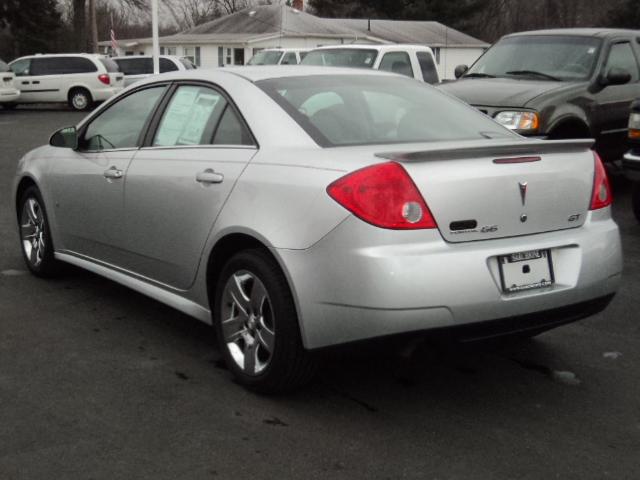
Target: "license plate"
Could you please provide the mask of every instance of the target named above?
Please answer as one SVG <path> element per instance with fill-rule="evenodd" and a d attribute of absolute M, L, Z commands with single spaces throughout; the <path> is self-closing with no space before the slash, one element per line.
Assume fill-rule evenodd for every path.
<path fill-rule="evenodd" d="M 503 291 L 508 293 L 512 293 L 548 287 L 554 284 L 553 267 L 550 250 L 533 250 L 531 251 L 519 252 L 498 257 L 502 287 Z"/>

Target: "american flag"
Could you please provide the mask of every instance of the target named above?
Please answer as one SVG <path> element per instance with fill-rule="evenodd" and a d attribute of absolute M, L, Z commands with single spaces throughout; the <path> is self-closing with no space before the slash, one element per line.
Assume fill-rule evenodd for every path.
<path fill-rule="evenodd" d="M 118 55 L 118 44 L 115 33 L 113 27 L 110 31 L 111 48 L 114 55 Z"/>

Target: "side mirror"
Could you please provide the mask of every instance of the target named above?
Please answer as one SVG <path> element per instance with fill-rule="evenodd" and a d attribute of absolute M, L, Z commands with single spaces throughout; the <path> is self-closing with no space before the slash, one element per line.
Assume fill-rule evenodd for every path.
<path fill-rule="evenodd" d="M 620 68 L 614 67 L 609 70 L 605 76 L 601 77 L 600 83 L 602 86 L 621 85 L 628 83 L 631 79 L 631 74 L 627 70 Z"/>
<path fill-rule="evenodd" d="M 69 148 L 73 150 L 78 150 L 78 135 L 77 130 L 75 126 L 66 127 L 56 132 L 51 136 L 49 144 L 54 147 L 65 148 Z"/>
<path fill-rule="evenodd" d="M 469 67 L 466 65 L 457 65 L 454 71 L 455 78 L 458 79 L 468 71 Z"/>

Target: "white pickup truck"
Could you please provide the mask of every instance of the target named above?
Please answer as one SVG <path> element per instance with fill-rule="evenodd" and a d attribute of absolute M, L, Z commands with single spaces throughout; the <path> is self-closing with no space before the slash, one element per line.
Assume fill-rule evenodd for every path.
<path fill-rule="evenodd" d="M 432 50 L 428 47 L 423 46 L 398 44 L 386 45 L 343 45 L 319 47 L 310 51 L 300 64 L 307 65 L 363 68 L 382 70 L 405 75 L 430 84 L 440 83 L 440 79 Z"/>

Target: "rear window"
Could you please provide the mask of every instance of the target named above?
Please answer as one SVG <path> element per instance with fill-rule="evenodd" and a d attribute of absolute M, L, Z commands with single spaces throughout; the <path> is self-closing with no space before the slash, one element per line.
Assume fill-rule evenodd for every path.
<path fill-rule="evenodd" d="M 0 62 L 0 72 L 7 72 L 11 71 L 10 67 L 4 62 L 1 59 Z"/>
<path fill-rule="evenodd" d="M 107 72 L 113 73 L 121 71 L 120 70 L 118 64 L 113 60 L 109 58 L 99 58 L 99 60 L 105 68 L 106 68 Z"/>
<path fill-rule="evenodd" d="M 305 65 L 326 66 L 344 67 L 365 68 L 373 68 L 378 54 L 377 50 L 371 49 L 337 48 L 335 49 L 325 49 L 313 50 L 307 54 L 301 63 Z"/>
<path fill-rule="evenodd" d="M 336 76 L 323 75 L 319 76 L 275 78 L 256 82 L 257 86 L 272 98 L 322 147 L 357 145 L 428 142 L 505 137 L 509 139 L 513 134 L 482 113 L 426 84 L 402 77 L 357 75 L 344 75 Z"/>

